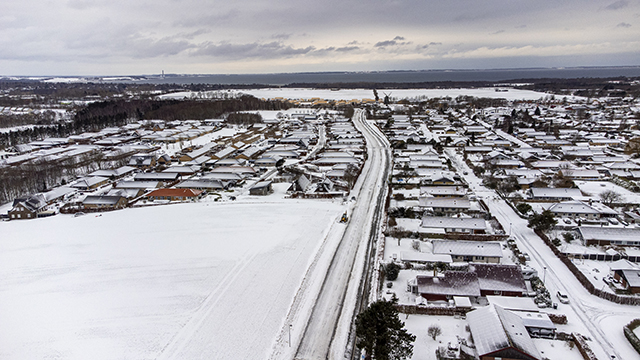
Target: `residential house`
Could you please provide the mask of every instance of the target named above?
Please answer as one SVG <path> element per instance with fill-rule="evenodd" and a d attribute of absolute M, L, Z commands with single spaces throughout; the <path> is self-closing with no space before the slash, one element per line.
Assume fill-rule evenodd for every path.
<path fill-rule="evenodd" d="M 145 196 L 150 200 L 154 201 L 157 200 L 179 201 L 190 200 L 198 199 L 203 192 L 202 190 L 186 189 L 180 189 L 165 188 L 161 189 L 155 190 Z"/>
<path fill-rule="evenodd" d="M 533 187 L 528 190 L 529 198 L 533 200 L 556 201 L 564 201 L 577 200 L 582 198 L 583 196 L 580 189 L 574 188 L 541 188 Z"/>
<path fill-rule="evenodd" d="M 631 246 L 640 246 L 640 229 L 627 227 L 623 228 L 618 228 L 594 226 L 580 226 L 578 229 L 578 235 L 583 241 L 585 245 L 608 245 Z"/>
<path fill-rule="evenodd" d="M 267 195 L 272 192 L 272 182 L 270 181 L 260 181 L 255 184 L 249 189 L 250 195 Z"/>
<path fill-rule="evenodd" d="M 38 194 L 23 198 L 19 198 L 15 199 L 13 205 L 12 209 L 8 211 L 8 215 L 10 219 L 14 220 L 23 219 L 33 219 L 37 217 L 39 213 L 43 212 L 45 210 L 47 203 L 45 198 L 43 194 Z"/>
<path fill-rule="evenodd" d="M 542 358 L 523 322 L 521 317 L 496 305 L 486 306 L 467 313 L 467 319 L 477 352 L 477 356 L 481 360 L 507 359 L 512 360 L 540 360 Z"/>
<path fill-rule="evenodd" d="M 426 232 L 435 233 L 454 233 L 477 234 L 484 234 L 486 229 L 486 223 L 484 219 L 478 218 L 446 217 L 438 217 L 426 216 L 422 218 L 421 229 Z"/>
<path fill-rule="evenodd" d="M 92 195 L 87 197 L 82 201 L 82 205 L 87 209 L 108 210 L 120 209 L 126 207 L 128 202 L 126 197 L 118 195 Z"/>
<path fill-rule="evenodd" d="M 456 240 L 452 241 L 448 240 L 433 240 L 433 254 L 438 255 L 450 255 L 453 262 L 467 262 L 490 263 L 498 264 L 503 256 L 501 244 L 498 242 L 470 241 Z"/>

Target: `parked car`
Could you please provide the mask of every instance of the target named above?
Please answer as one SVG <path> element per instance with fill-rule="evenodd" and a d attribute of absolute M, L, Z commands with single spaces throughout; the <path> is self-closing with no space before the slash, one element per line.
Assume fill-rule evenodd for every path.
<path fill-rule="evenodd" d="M 83 212 L 76 212 L 74 215 L 74 217 L 84 216 L 86 214 Z"/>
<path fill-rule="evenodd" d="M 569 299 L 568 296 L 560 291 L 558 291 L 557 294 L 556 294 L 560 302 L 564 304 L 568 304 L 569 303 Z"/>

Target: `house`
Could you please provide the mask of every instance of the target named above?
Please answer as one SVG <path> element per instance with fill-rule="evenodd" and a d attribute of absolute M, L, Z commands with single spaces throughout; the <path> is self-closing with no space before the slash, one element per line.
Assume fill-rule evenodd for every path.
<path fill-rule="evenodd" d="M 615 279 L 621 282 L 622 286 L 626 289 L 635 294 L 640 292 L 640 267 L 636 264 L 632 263 L 625 259 L 621 259 L 610 264 L 610 268 L 614 278 Z"/>
<path fill-rule="evenodd" d="M 440 255 L 431 253 L 425 253 L 413 251 L 402 251 L 400 254 L 400 260 L 405 263 L 419 263 L 430 264 L 441 263 L 450 264 L 452 261 L 452 257 L 447 254 Z"/>
<path fill-rule="evenodd" d="M 485 233 L 486 227 L 486 223 L 484 219 L 472 218 L 435 217 L 429 216 L 424 216 L 421 223 L 421 228 L 427 232 L 436 233 L 456 233 L 479 234 Z"/>
<path fill-rule="evenodd" d="M 420 188 L 420 195 L 426 195 L 434 197 L 464 197 L 467 193 L 467 189 L 462 186 L 425 186 Z"/>
<path fill-rule="evenodd" d="M 175 187 L 181 189 L 193 189 L 209 191 L 215 191 L 224 190 L 229 187 L 230 182 L 214 179 L 204 179 L 191 179 L 183 181 L 176 185 Z"/>
<path fill-rule="evenodd" d="M 249 189 L 250 195 L 267 195 L 272 192 L 272 182 L 270 181 L 262 181 L 258 182 Z"/>
<path fill-rule="evenodd" d="M 469 271 L 476 273 L 478 278 L 481 296 L 493 295 L 519 297 L 526 296 L 527 290 L 524 278 L 520 266 L 508 264 L 471 263 L 469 266 Z"/>
<path fill-rule="evenodd" d="M 158 200 L 179 201 L 188 200 L 194 200 L 200 196 L 203 192 L 202 190 L 186 189 L 178 189 L 165 188 L 161 189 L 155 190 L 145 196 L 149 199 L 153 201 Z"/>
<path fill-rule="evenodd" d="M 450 255 L 453 262 L 475 262 L 498 263 L 503 256 L 502 251 L 501 244 L 497 242 L 491 242 L 469 241 L 457 240 L 453 241 L 447 240 L 433 240 L 433 254 L 438 255 Z"/>
<path fill-rule="evenodd" d="M 111 210 L 123 208 L 127 206 L 128 201 L 126 197 L 118 195 L 97 195 L 95 196 L 88 196 L 83 200 L 82 205 L 87 209 Z"/>
<path fill-rule="evenodd" d="M 597 220 L 603 217 L 614 217 L 618 215 L 618 213 L 605 205 L 599 204 L 590 205 L 581 201 L 565 201 L 551 205 L 548 210 L 552 212 L 556 217 L 573 219 L 578 218 L 583 218 L 589 220 Z"/>
<path fill-rule="evenodd" d="M 130 166 L 132 166 L 141 169 L 147 169 L 155 166 L 156 164 L 156 160 L 154 155 L 148 154 L 137 154 L 132 156 L 128 164 Z"/>
<path fill-rule="evenodd" d="M 535 200 L 552 201 L 562 201 L 577 200 L 583 197 L 582 193 L 580 189 L 572 188 L 541 188 L 533 187 L 528 190 L 528 194 L 531 200 Z"/>
<path fill-rule="evenodd" d="M 462 271 L 446 271 L 438 276 L 428 275 L 418 275 L 414 281 L 410 281 L 408 285 L 413 293 L 422 297 L 429 301 L 445 301 L 455 296 L 466 297 L 476 299 L 481 295 L 476 274 Z"/>
<path fill-rule="evenodd" d="M 470 209 L 470 203 L 469 199 L 465 198 L 447 197 L 420 197 L 419 200 L 419 206 L 422 208 L 429 208 L 433 210 L 433 212 L 440 213 L 448 213 L 446 214 L 465 212 Z"/>
<path fill-rule="evenodd" d="M 147 182 L 151 181 L 158 182 L 162 182 L 166 185 L 167 184 L 175 184 L 180 178 L 180 173 L 139 173 L 134 176 L 134 181 L 140 181 Z"/>
<path fill-rule="evenodd" d="M 87 191 L 95 189 L 108 183 L 110 178 L 98 176 L 91 176 L 89 177 L 82 178 L 78 180 L 73 184 L 69 186 L 79 190 Z"/>
<path fill-rule="evenodd" d="M 587 245 L 608 245 L 631 246 L 640 246 L 640 229 L 627 227 L 623 228 L 615 228 L 595 226 L 580 226 L 578 229 L 578 234 L 586 246 Z"/>
<path fill-rule="evenodd" d="M 45 197 L 41 194 L 37 194 L 24 198 L 19 198 L 15 199 L 13 205 L 12 209 L 8 211 L 8 217 L 13 220 L 24 219 L 32 219 L 37 217 L 39 213 L 43 212 L 47 204 Z"/>
<path fill-rule="evenodd" d="M 542 358 L 523 322 L 521 317 L 496 305 L 486 306 L 467 313 L 467 319 L 477 352 L 477 356 L 481 360 L 507 359 L 520 360 L 540 360 Z"/>

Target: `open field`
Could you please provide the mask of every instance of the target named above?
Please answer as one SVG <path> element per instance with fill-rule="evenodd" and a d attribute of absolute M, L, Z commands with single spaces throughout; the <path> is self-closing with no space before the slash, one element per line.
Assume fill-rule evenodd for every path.
<path fill-rule="evenodd" d="M 0 359 L 50 358 L 84 359 L 201 358 L 214 359 L 265 358 L 269 352 L 307 268 L 328 231 L 344 208 L 337 202 L 283 200 L 270 196 L 266 198 L 247 197 L 241 202 L 214 203 L 208 202 L 132 209 L 79 217 L 63 215 L 33 221 L 0 223 L 0 328 Z"/>

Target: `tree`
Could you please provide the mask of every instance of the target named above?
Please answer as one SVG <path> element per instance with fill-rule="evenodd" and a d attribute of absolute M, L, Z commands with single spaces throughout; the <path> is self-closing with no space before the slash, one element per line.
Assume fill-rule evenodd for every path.
<path fill-rule="evenodd" d="M 614 203 L 617 203 L 622 201 L 622 196 L 618 193 L 612 190 L 606 190 L 599 194 L 599 196 L 601 200 L 605 205 L 610 206 Z"/>
<path fill-rule="evenodd" d="M 526 215 L 529 211 L 533 210 L 532 209 L 531 205 L 525 202 L 521 202 L 516 205 L 516 208 L 521 214 Z"/>
<path fill-rule="evenodd" d="M 399 318 L 397 308 L 396 310 L 397 298 L 389 301 L 385 300 L 380 300 L 373 303 L 364 311 L 357 316 L 356 323 L 356 346 L 360 349 L 364 349 L 368 359 L 385 360 L 397 360 L 409 358 L 413 355 L 413 343 L 417 337 L 407 332 L 404 328 L 404 324 Z"/>
<path fill-rule="evenodd" d="M 394 262 L 391 262 L 385 266 L 385 270 L 386 278 L 387 280 L 392 281 L 396 280 L 398 276 L 401 269 L 399 265 Z"/>
<path fill-rule="evenodd" d="M 442 331 L 440 326 L 435 324 L 429 326 L 427 332 L 430 337 L 435 341 L 437 337 L 438 336 L 442 334 Z"/>
<path fill-rule="evenodd" d="M 558 221 L 554 217 L 552 212 L 547 209 L 540 214 L 536 213 L 530 217 L 528 223 L 528 227 L 544 232 L 548 231 L 556 225 Z"/>

